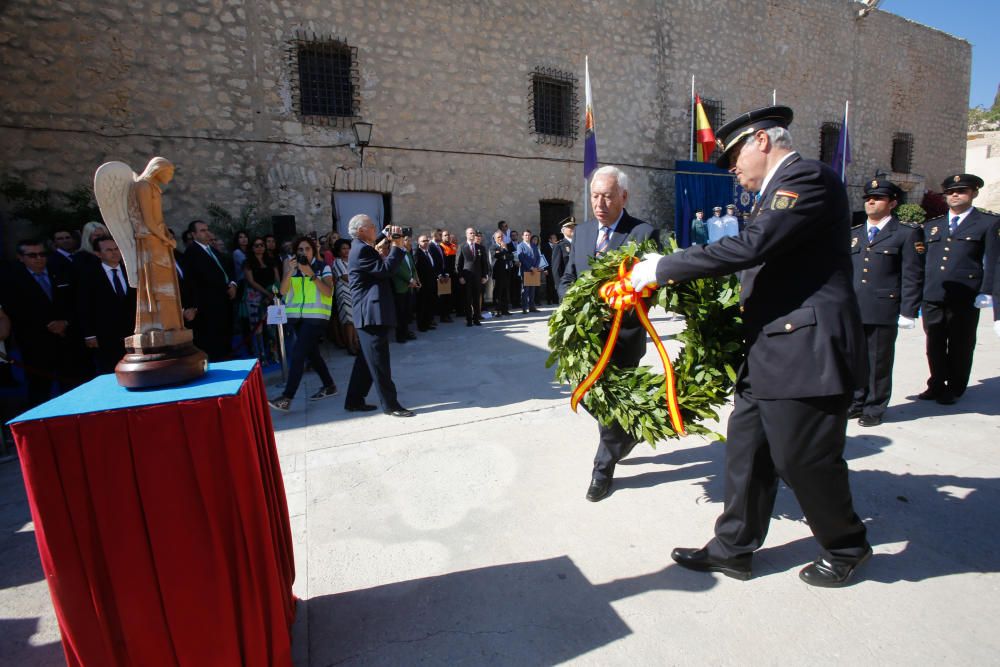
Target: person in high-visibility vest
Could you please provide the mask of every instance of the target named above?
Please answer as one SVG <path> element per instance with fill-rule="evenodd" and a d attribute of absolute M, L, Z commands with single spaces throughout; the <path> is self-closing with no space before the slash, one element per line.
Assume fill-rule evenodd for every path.
<path fill-rule="evenodd" d="M 299 386 L 307 358 L 323 383 L 322 388 L 309 398 L 313 401 L 336 395 L 337 388 L 324 360 L 319 351 L 319 342 L 332 312 L 334 286 L 331 268 L 318 259 L 318 247 L 314 238 L 302 236 L 294 243 L 295 255 L 286 260 L 283 267 L 280 291 L 284 299 L 289 326 L 295 330 L 296 338 L 289 363 L 289 373 L 284 392 L 278 398 L 268 401 L 272 408 L 287 412 Z"/>

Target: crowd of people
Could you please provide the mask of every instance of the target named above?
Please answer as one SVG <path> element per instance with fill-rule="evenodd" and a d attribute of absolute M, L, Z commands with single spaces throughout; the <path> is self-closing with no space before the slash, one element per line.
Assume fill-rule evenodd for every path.
<path fill-rule="evenodd" d="M 325 339 L 354 356 L 362 351 L 354 317 L 348 262 L 352 241 L 333 232 L 320 239 L 310 235 L 282 243 L 272 234 L 256 236 L 237 230 L 228 248 L 204 220 L 190 221 L 174 251 L 184 324 L 193 331 L 195 343 L 213 362 L 235 357 L 256 357 L 266 364 L 279 361 L 277 328 L 267 325 L 268 306 L 321 292 L 330 304 L 318 303 L 316 313 L 287 307 L 286 346 L 291 376 L 284 397 L 293 397 L 306 362 L 321 375 L 324 385 L 316 399 L 337 393 L 318 355 L 319 341 Z M 4 266 L 0 307 L 0 353 L 21 365 L 30 408 L 99 374 L 110 373 L 125 353 L 123 340 L 134 333 L 137 289 L 132 286 L 120 250 L 104 223 L 93 221 L 81 229 L 57 228 L 48 239 L 24 239 L 16 245 L 16 262 Z M 514 231 L 502 220 L 485 242 L 481 230 L 466 228 L 463 241 L 445 228 L 414 238 L 409 228 L 399 241 L 401 258 L 392 275 L 393 336 L 400 345 L 444 323 L 463 321 L 472 328 L 485 318 L 509 316 L 520 307 L 522 313 L 537 312 L 537 303 L 557 303 L 556 286 L 575 223 L 570 217 L 561 228 L 567 238 L 542 244 L 532 230 Z M 10 364 L 0 364 L 0 384 L 14 382 Z"/>

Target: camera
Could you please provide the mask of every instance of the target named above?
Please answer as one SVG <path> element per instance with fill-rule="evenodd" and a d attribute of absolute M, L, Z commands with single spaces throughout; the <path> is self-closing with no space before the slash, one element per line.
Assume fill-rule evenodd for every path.
<path fill-rule="evenodd" d="M 413 233 L 412 228 L 408 227 L 401 227 L 401 234 L 391 234 L 391 238 L 396 239 L 407 237 L 412 237 Z M 390 237 L 389 231 L 391 226 L 387 225 L 382 231 L 383 235 Z"/>
<path fill-rule="evenodd" d="M 309 260 L 307 258 L 304 254 L 297 254 L 296 259 L 297 263 L 301 265 L 307 265 L 309 264 Z"/>

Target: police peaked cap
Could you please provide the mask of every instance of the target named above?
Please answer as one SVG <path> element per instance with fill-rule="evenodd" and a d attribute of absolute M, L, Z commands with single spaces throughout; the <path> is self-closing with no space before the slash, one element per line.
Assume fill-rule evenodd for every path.
<path fill-rule="evenodd" d="M 722 168 L 729 168 L 730 152 L 740 145 L 745 138 L 752 135 L 758 131 L 776 127 L 786 128 L 791 124 L 793 117 L 793 110 L 786 106 L 770 106 L 741 114 L 721 127 L 716 133 L 716 143 L 722 153 L 715 164 Z"/>
<path fill-rule="evenodd" d="M 864 196 L 870 195 L 885 196 L 896 201 L 900 201 L 903 195 L 903 191 L 900 187 L 888 180 L 875 178 L 864 184 Z"/>
<path fill-rule="evenodd" d="M 950 176 L 942 182 L 942 189 L 946 192 L 951 189 L 962 188 L 966 188 L 981 189 L 984 185 L 984 180 L 975 175 L 962 173 Z"/>

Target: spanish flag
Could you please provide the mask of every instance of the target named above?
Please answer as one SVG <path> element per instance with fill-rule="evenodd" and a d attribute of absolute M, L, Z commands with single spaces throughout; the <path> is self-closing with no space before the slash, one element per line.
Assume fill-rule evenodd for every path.
<path fill-rule="evenodd" d="M 697 153 L 696 154 L 696 160 L 700 162 L 708 162 L 710 157 L 716 148 L 716 141 L 714 133 L 709 123 L 699 95 L 695 95 L 696 138 L 695 141 Z"/>

